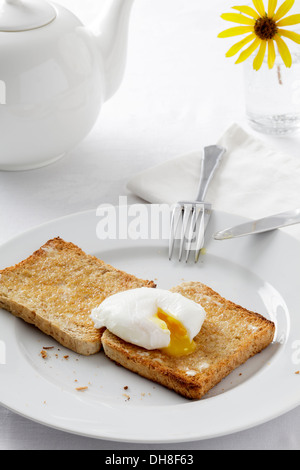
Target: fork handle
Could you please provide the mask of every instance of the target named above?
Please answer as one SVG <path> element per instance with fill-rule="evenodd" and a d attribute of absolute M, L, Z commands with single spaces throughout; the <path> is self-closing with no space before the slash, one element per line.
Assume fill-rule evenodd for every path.
<path fill-rule="evenodd" d="M 198 194 L 196 200 L 202 202 L 204 201 L 207 190 L 211 180 L 218 166 L 225 151 L 224 147 L 213 145 L 204 148 L 202 159 L 202 164 Z"/>

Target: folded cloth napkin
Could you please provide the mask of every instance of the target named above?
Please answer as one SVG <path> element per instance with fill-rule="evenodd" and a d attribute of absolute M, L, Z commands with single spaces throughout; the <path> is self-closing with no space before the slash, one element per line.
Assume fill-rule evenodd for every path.
<path fill-rule="evenodd" d="M 269 148 L 261 141 L 249 135 L 237 124 L 233 124 L 216 143 L 226 148 L 226 152 L 211 182 L 205 199 L 212 203 L 214 209 L 254 219 L 293 209 L 300 207 L 300 160 L 281 152 L 277 152 Z M 127 189 L 147 202 L 156 204 L 163 203 L 172 204 L 181 200 L 194 200 L 198 189 L 201 166 L 201 151 L 178 157 L 149 169 L 133 177 L 127 184 Z M 298 225 L 290 233 L 300 238 L 300 225 Z"/>

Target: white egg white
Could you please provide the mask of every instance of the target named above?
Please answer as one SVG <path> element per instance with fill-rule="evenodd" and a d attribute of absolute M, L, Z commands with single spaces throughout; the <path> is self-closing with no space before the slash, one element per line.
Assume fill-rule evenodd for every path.
<path fill-rule="evenodd" d="M 149 350 L 168 347 L 170 343 L 170 332 L 167 328 L 163 328 L 155 319 L 158 309 L 160 309 L 180 322 L 186 329 L 191 341 L 199 333 L 206 315 L 205 311 L 200 305 L 178 293 L 173 293 L 167 290 L 148 288 L 138 288 L 118 293 L 107 298 L 96 308 L 92 310 L 91 317 L 96 328 L 101 328 L 105 327 L 111 332 L 125 341 L 142 347 Z"/>

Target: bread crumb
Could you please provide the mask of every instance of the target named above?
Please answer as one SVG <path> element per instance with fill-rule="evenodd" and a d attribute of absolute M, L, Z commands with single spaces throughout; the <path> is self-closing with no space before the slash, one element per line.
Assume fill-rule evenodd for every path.
<path fill-rule="evenodd" d="M 88 389 L 88 387 L 86 386 L 82 387 L 77 387 L 76 390 L 79 391 L 84 391 Z"/>
<path fill-rule="evenodd" d="M 124 390 L 128 390 L 128 386 L 124 386 Z"/>
<path fill-rule="evenodd" d="M 46 359 L 48 356 L 47 352 L 45 350 L 41 350 L 41 352 L 40 353 L 43 359 Z"/>
<path fill-rule="evenodd" d="M 300 373 L 299 369 L 298 371 L 295 372 L 296 375 L 299 375 Z"/>
<path fill-rule="evenodd" d="M 126 399 L 126 401 L 129 401 L 130 400 L 130 396 L 126 394 L 123 394 L 123 395 Z"/>
<path fill-rule="evenodd" d="M 64 358 L 64 359 L 68 359 L 69 357 L 69 355 L 65 355 Z"/>
<path fill-rule="evenodd" d="M 53 346 L 49 347 L 45 347 L 44 345 L 43 350 L 47 350 L 54 349 L 54 347 Z"/>

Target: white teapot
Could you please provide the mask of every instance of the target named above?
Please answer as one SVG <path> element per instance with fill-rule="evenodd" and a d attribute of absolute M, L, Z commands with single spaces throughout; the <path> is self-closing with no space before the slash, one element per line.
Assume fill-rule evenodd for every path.
<path fill-rule="evenodd" d="M 0 0 L 0 170 L 23 170 L 37 168 L 53 162 L 71 150 L 90 132 L 96 121 L 103 103 L 113 95 L 121 83 L 126 61 L 127 38 L 129 19 L 133 0 L 108 0 L 107 6 L 102 17 L 87 27 L 73 14 L 61 6 L 41 0 Z"/>

